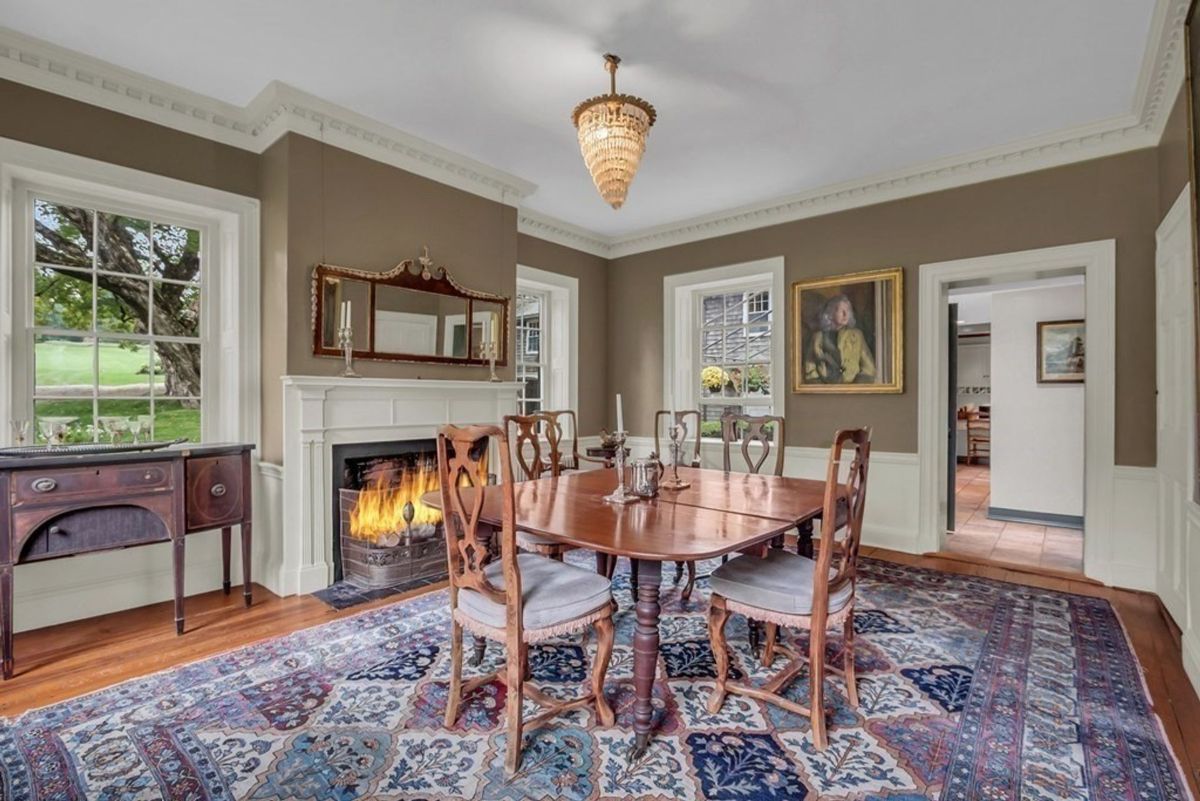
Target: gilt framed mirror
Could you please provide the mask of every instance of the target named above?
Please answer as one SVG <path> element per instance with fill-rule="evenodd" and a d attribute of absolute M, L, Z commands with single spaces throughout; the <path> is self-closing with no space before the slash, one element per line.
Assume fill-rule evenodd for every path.
<path fill-rule="evenodd" d="M 508 328 L 511 300 L 505 296 L 468 288 L 455 281 L 444 267 L 435 267 L 427 254 L 416 260 L 404 260 L 385 273 L 321 263 L 314 266 L 312 281 L 313 353 L 320 356 L 343 357 L 340 331 L 349 327 L 355 359 L 480 366 L 489 363 L 488 343 L 496 343 L 496 365 L 507 366 Z"/>

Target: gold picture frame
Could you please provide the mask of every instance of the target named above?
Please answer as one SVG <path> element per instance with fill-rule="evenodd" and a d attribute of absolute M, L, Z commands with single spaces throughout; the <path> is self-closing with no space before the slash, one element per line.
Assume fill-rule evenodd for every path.
<path fill-rule="evenodd" d="M 897 267 L 794 282 L 791 294 L 792 388 L 794 393 L 870 394 L 903 394 L 904 365 L 903 286 L 903 268 Z"/>

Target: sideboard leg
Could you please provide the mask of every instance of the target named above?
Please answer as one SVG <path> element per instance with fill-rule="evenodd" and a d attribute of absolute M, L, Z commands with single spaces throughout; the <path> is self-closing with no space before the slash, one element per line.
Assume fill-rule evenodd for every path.
<path fill-rule="evenodd" d="M 221 529 L 222 554 L 223 574 L 223 591 L 227 596 L 231 591 L 230 571 L 231 555 L 231 527 L 227 526 Z M 242 526 L 243 534 L 242 538 L 244 544 L 244 526 Z"/>
<path fill-rule="evenodd" d="M 797 529 L 797 553 L 808 558 L 813 558 L 814 548 L 813 544 L 814 530 L 814 525 L 811 519 L 800 524 Z"/>
<path fill-rule="evenodd" d="M 6 680 L 12 677 L 14 664 L 13 655 L 13 616 L 12 612 L 13 592 L 13 568 L 11 564 L 0 565 L 0 643 L 2 643 L 2 678 Z"/>
<path fill-rule="evenodd" d="M 174 611 L 176 630 L 177 635 L 181 635 L 184 630 L 184 572 L 185 540 L 181 531 L 174 536 L 173 543 L 174 599 Z"/>
<path fill-rule="evenodd" d="M 252 603 L 251 562 L 252 540 L 252 523 L 247 519 L 240 524 L 240 536 L 243 579 L 243 590 L 244 606 L 249 607 Z M 228 588 L 228 566 L 226 572 L 226 584 Z"/>

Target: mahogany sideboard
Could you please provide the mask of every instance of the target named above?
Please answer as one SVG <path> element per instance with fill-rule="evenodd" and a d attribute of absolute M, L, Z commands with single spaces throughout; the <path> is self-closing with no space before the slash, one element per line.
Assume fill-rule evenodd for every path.
<path fill-rule="evenodd" d="M 220 528 L 222 532 L 223 590 L 230 593 L 231 526 L 240 528 L 244 604 L 251 604 L 251 444 L 184 445 L 156 451 L 78 455 L 52 454 L 27 457 L 0 457 L 0 637 L 3 679 L 11 678 L 13 670 L 13 565 L 168 541 L 172 543 L 174 586 L 174 612 L 177 635 L 184 630 L 184 576 L 185 536 L 191 532 Z"/>

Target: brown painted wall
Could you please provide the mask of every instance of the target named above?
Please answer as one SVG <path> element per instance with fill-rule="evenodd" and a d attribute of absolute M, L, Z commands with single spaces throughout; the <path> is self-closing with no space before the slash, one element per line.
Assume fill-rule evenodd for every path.
<path fill-rule="evenodd" d="M 607 277 L 608 260 L 523 234 L 519 234 L 517 259 L 519 264 L 573 277 L 579 280 L 578 401 L 579 427 L 583 435 L 597 434 L 603 427 L 611 427 L 605 414 L 608 408 L 607 339 L 608 320 L 607 311 L 608 282 Z"/>
<path fill-rule="evenodd" d="M 261 218 L 260 227 L 261 249 L 261 389 L 262 405 L 261 412 L 262 440 L 260 444 L 260 459 L 275 463 L 282 463 L 283 415 L 281 377 L 286 373 L 288 330 L 288 169 L 289 139 L 285 136 L 263 153 L 259 161 L 259 185 L 261 193 Z M 298 313 L 305 317 L 305 308 Z"/>
<path fill-rule="evenodd" d="M 786 395 L 789 445 L 826 446 L 835 428 L 863 424 L 874 426 L 876 447 L 882 451 L 915 452 L 917 443 L 917 268 L 919 264 L 1104 239 L 1117 239 L 1117 463 L 1132 465 L 1155 464 L 1155 417 L 1154 232 L 1159 220 L 1158 165 L 1156 150 L 1150 149 L 701 241 L 613 260 L 609 276 L 609 391 L 623 393 L 626 415 L 634 434 L 650 435 L 662 388 L 662 288 L 664 275 L 783 255 L 788 284 L 799 279 L 894 266 L 905 267 L 905 391 L 903 395 L 839 396 Z"/>
<path fill-rule="evenodd" d="M 1160 220 L 1168 212 L 1189 179 L 1188 130 L 1187 118 L 1188 106 L 1185 88 L 1181 88 L 1171 111 L 1158 147 L 1159 207 Z"/>
<path fill-rule="evenodd" d="M 0 79 L 0 136 L 253 197 L 258 197 L 258 156 L 248 151 L 215 142 L 10 81 Z"/>

